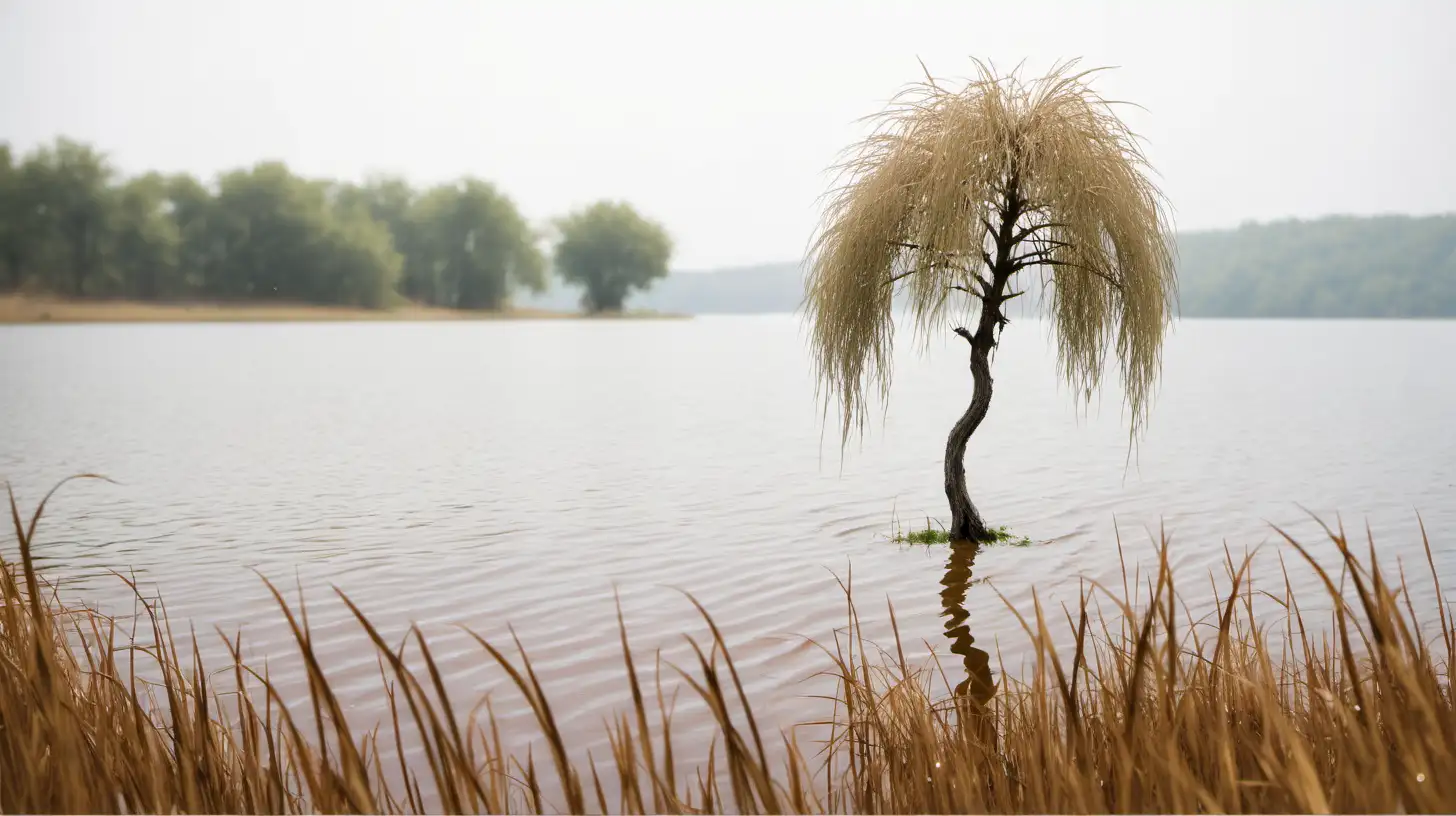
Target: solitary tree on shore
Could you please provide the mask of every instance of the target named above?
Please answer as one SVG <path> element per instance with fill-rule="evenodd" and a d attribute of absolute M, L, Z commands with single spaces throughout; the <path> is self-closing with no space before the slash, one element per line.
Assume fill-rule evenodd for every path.
<path fill-rule="evenodd" d="M 903 289 L 915 330 L 923 338 L 943 325 L 954 302 L 975 318 L 974 329 L 953 328 L 969 345 L 974 398 L 946 439 L 943 485 L 952 510 L 951 539 L 982 542 L 993 537 L 968 495 L 963 461 L 968 441 L 987 414 L 992 394 L 991 358 L 1007 320 L 1003 305 L 1026 291 L 1029 275 L 1040 274 L 1040 310 L 1052 322 L 1061 372 L 1077 398 L 1088 401 L 1100 382 L 1106 353 L 1116 350 L 1134 437 L 1144 426 L 1176 295 L 1175 271 L 1162 195 L 1147 175 L 1149 168 L 1136 137 L 1087 83 L 1091 72 L 1073 72 L 1074 62 L 1058 65 L 1043 77 L 1025 83 L 1015 71 L 1004 77 L 978 61 L 978 75 L 959 90 L 949 90 L 931 78 L 907 88 L 879 118 L 875 132 L 853 148 L 842 168 L 848 180 L 831 198 L 811 252 L 806 307 L 817 374 L 827 400 L 840 403 L 843 445 L 865 422 L 871 388 L 888 398 L 893 337 L 892 296 Z"/>
<path fill-rule="evenodd" d="M 583 287 L 582 306 L 590 313 L 621 311 L 628 295 L 635 290 L 644 290 L 668 274 L 668 264 L 673 248 L 670 237 L 661 225 L 642 217 L 627 203 L 602 201 L 559 219 L 556 225 L 559 235 L 553 260 L 558 274 L 565 282 Z"/>

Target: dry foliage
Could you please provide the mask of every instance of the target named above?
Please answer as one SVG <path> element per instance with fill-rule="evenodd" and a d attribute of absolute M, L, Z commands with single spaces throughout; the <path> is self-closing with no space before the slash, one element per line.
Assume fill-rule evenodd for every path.
<path fill-rule="evenodd" d="M 1424 639 L 1400 582 L 1358 559 L 1341 531 L 1329 535 L 1344 557 L 1340 576 L 1322 572 L 1334 612 L 1326 630 L 1308 629 L 1294 597 L 1276 596 L 1290 614 L 1275 627 L 1254 620 L 1249 564 L 1231 561 L 1215 620 L 1193 620 L 1183 607 L 1165 556 L 1142 592 L 1086 592 L 1067 618 L 1075 634 L 1071 656 L 1054 649 L 1040 604 L 1023 621 L 1038 658 L 1027 683 L 1003 681 L 989 704 L 931 698 L 934 669 L 909 665 L 899 648 L 883 654 L 865 642 L 850 602 L 850 626 L 827 652 L 838 686 L 828 744 L 806 754 L 787 736 L 782 754 L 768 751 L 720 632 L 704 612 L 712 640 L 695 646 L 699 660 L 683 677 L 716 715 L 716 747 L 707 767 L 689 778 L 675 767 L 670 708 L 660 684 L 644 690 L 623 628 L 626 714 L 610 725 L 613 757 L 584 766 L 574 764 L 525 651 L 515 660 L 482 639 L 483 652 L 504 667 L 535 714 L 550 757 L 506 757 L 489 711 L 459 709 L 447 696 L 425 639 L 413 632 L 427 670 L 412 673 L 356 608 L 359 624 L 378 651 L 391 721 L 363 730 L 349 723 L 313 650 L 306 618 L 278 597 L 309 671 L 312 723 L 291 716 L 265 675 L 234 665 L 220 684 L 197 662 L 183 663 L 163 613 L 148 607 L 149 643 L 121 633 L 107 617 L 66 609 L 35 572 L 32 556 L 36 517 L 25 525 L 11 500 L 20 559 L 0 572 L 0 810 L 16 813 L 189 812 L 651 811 L 658 812 L 1451 812 L 1456 800 L 1456 714 L 1446 673 L 1456 638 L 1442 602 L 1438 637 Z M 413 766 L 386 769 L 378 748 L 410 737 L 423 746 Z M 162 669 L 158 685 L 137 680 L 142 660 Z"/>
<path fill-rule="evenodd" d="M 1012 286 L 1028 287 L 1024 274 L 1040 273 L 1041 311 L 1052 323 L 1063 376 L 1078 397 L 1087 400 L 1099 383 L 1107 350 L 1116 349 L 1134 435 L 1143 425 L 1160 365 L 1162 341 L 1176 302 L 1176 279 L 1166 210 L 1136 137 L 1087 83 L 1091 72 L 1074 72 L 1070 62 L 1029 83 L 1014 73 L 1003 77 L 978 61 L 978 76 L 956 91 L 930 79 L 907 88 L 877 117 L 874 133 L 852 148 L 839 169 L 846 181 L 831 194 L 811 255 L 805 308 L 812 325 L 812 346 L 819 382 L 840 405 L 843 439 L 864 425 L 871 391 L 888 398 L 893 337 L 892 298 L 897 286 L 906 290 L 916 329 L 923 337 L 940 329 L 953 293 L 966 292 L 968 305 L 986 302 L 999 239 L 1010 236 L 1021 253 L 1004 259 Z M 991 292 L 992 309 L 1016 293 Z M 1025 202 L 1008 212 L 1008 196 Z"/>

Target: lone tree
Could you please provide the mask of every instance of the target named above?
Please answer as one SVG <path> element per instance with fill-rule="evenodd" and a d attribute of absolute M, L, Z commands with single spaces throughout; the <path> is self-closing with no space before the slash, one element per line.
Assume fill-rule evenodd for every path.
<path fill-rule="evenodd" d="M 589 312 L 620 311 L 628 294 L 635 289 L 646 289 L 669 272 L 667 266 L 672 250 L 671 239 L 660 225 L 641 216 L 627 203 L 600 202 L 558 220 L 559 239 L 555 249 L 555 266 L 560 277 L 566 282 L 584 286 L 582 305 Z"/>
<path fill-rule="evenodd" d="M 893 337 L 892 296 L 904 290 L 916 333 L 924 339 L 945 320 L 954 292 L 976 328 L 954 328 L 970 345 L 973 400 L 949 433 L 945 448 L 944 487 L 952 512 L 951 539 L 982 542 L 993 537 L 968 495 L 964 465 L 967 442 L 987 414 L 992 394 L 991 357 L 1008 320 L 1002 309 L 1040 275 L 1040 311 L 1052 322 L 1061 373 L 1077 397 L 1087 402 L 1099 384 L 1107 350 L 1116 349 L 1134 438 L 1145 424 L 1152 388 L 1160 370 L 1162 341 L 1176 301 L 1176 278 L 1163 197 L 1147 175 L 1148 166 L 1135 136 L 1086 82 L 1091 71 L 1073 73 L 1075 61 L 1056 66 L 1045 76 L 1027 83 L 977 62 L 978 76 L 955 92 L 930 79 L 909 87 L 878 117 L 875 132 L 853 148 L 841 168 L 848 181 L 833 194 L 811 252 L 806 304 L 818 377 L 828 402 L 837 399 L 842 412 L 842 445 L 865 424 L 870 388 L 888 398 Z"/>

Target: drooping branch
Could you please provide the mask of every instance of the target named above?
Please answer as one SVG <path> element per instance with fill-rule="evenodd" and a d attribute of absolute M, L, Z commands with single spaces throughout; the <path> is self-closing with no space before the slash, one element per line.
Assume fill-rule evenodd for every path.
<path fill-rule="evenodd" d="M 1078 269 L 1089 273 L 1101 278 L 1112 287 L 1120 291 L 1123 289 L 1122 283 L 1114 279 L 1102 271 L 1093 268 L 1077 265 L 1069 265 Z"/>
<path fill-rule="evenodd" d="M 886 242 L 892 246 L 920 251 L 933 251 L 943 256 L 951 258 L 956 258 L 963 257 L 962 253 L 938 250 L 931 250 L 919 244 L 911 242 L 894 240 Z"/>
<path fill-rule="evenodd" d="M 948 259 L 964 257 L 959 253 L 943 251 L 938 251 L 944 260 L 930 262 L 930 268 L 938 266 L 956 269 L 968 275 L 974 280 L 982 285 L 984 289 L 989 289 L 989 284 L 983 279 L 978 276 L 969 268 L 965 266 L 951 263 Z M 926 248 L 916 243 L 896 240 L 886 242 L 892 246 L 919 251 L 927 251 Z M 891 285 L 916 273 L 919 269 L 913 268 L 892 276 L 885 281 L 885 285 Z M 987 260 L 988 267 L 990 264 L 989 256 L 982 252 L 983 257 Z"/>
<path fill-rule="evenodd" d="M 1099 277 L 1115 289 L 1122 290 L 1122 283 L 1102 271 L 1082 264 L 1052 257 L 1049 249 L 1036 251 L 1018 256 L 1010 260 L 1009 265 L 1013 271 L 1017 271 L 1034 266 L 1062 267 L 1086 272 Z"/>
<path fill-rule="evenodd" d="M 1057 260 L 1048 260 L 1043 262 L 1043 265 L 1063 267 L 1074 269 L 1092 274 L 1102 279 L 1112 287 L 1120 291 L 1124 288 L 1121 283 L 1100 270 L 1072 262 Z"/>

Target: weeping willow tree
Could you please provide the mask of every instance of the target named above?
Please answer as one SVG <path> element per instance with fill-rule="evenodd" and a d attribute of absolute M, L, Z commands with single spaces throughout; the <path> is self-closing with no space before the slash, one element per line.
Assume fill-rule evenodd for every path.
<path fill-rule="evenodd" d="M 987 415 L 992 395 L 991 360 L 1007 320 L 1005 304 L 1035 287 L 1040 312 L 1051 322 L 1061 374 L 1079 400 L 1088 401 L 1100 383 L 1108 351 L 1116 352 L 1134 439 L 1146 422 L 1152 389 L 1160 370 L 1162 341 L 1176 303 L 1176 278 L 1164 201 L 1136 137 L 1088 83 L 1092 71 L 1074 72 L 1075 61 L 1059 65 L 1043 77 L 1024 82 L 1015 71 L 1004 77 L 978 61 L 977 76 L 955 91 L 929 78 L 904 90 L 877 119 L 872 135 L 851 149 L 842 167 L 845 183 L 832 193 L 810 256 L 805 313 L 812 326 L 812 350 L 826 409 L 837 400 L 841 412 L 843 445 L 865 424 L 870 396 L 888 399 L 894 327 L 891 298 L 903 290 L 915 331 L 925 341 L 957 310 L 975 327 L 952 329 L 969 344 L 974 397 L 946 439 L 943 485 L 952 511 L 951 539 L 980 542 L 992 537 L 967 491 L 964 461 L 968 440 Z"/>

